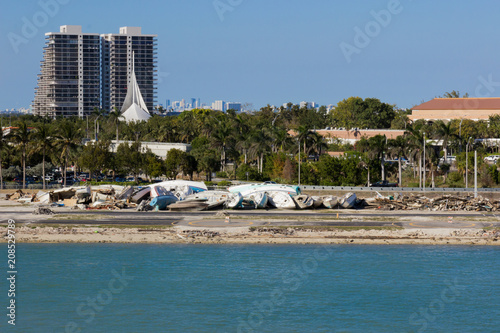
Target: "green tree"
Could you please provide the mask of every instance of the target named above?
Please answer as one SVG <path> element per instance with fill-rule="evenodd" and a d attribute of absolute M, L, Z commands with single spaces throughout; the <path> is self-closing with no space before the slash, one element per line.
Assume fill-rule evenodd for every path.
<path fill-rule="evenodd" d="M 446 162 L 447 160 L 447 150 L 449 142 L 450 139 L 456 137 L 456 136 L 453 132 L 452 124 L 451 122 L 445 123 L 443 121 L 439 120 L 434 124 L 437 125 L 437 130 L 435 134 L 437 138 L 443 141 L 442 145 L 444 152 L 444 156 Z"/>
<path fill-rule="evenodd" d="M 178 174 L 181 170 L 181 166 L 184 158 L 185 152 L 182 151 L 178 149 L 172 149 L 167 152 L 167 154 L 165 162 L 165 168 L 167 177 L 171 179 L 176 179 L 176 178 Z"/>
<path fill-rule="evenodd" d="M 116 158 L 121 170 L 129 174 L 133 174 L 136 182 L 141 171 L 141 169 L 144 163 L 143 156 L 144 158 L 141 147 L 141 143 L 139 141 L 135 141 L 129 145 L 128 143 L 122 143 L 117 147 Z"/>
<path fill-rule="evenodd" d="M 156 154 L 152 153 L 150 149 L 148 149 L 144 155 L 144 163 L 143 168 L 144 172 L 149 178 L 151 181 L 151 177 L 154 178 L 160 177 L 161 175 L 165 174 L 165 165 L 163 162 Z"/>
<path fill-rule="evenodd" d="M 46 156 L 48 151 L 53 148 L 53 142 L 54 140 L 50 126 L 48 124 L 40 123 L 35 127 L 35 131 L 33 133 L 33 142 L 32 140 L 33 149 L 30 151 L 33 153 L 42 153 L 42 179 L 43 189 L 46 189 L 46 182 L 45 177 L 46 173 L 45 170 L 45 166 Z"/>
<path fill-rule="evenodd" d="M 115 124 L 116 128 L 116 139 L 118 145 L 119 137 L 119 127 L 120 121 L 122 117 L 121 112 L 115 107 L 113 111 L 108 114 L 108 118 Z"/>
<path fill-rule="evenodd" d="M 23 177 L 23 189 L 27 188 L 26 187 L 26 159 L 28 146 L 31 140 L 31 135 L 30 130 L 26 122 L 22 121 L 17 129 L 15 129 L 13 133 L 11 138 L 14 143 L 17 144 L 18 149 L 21 151 L 21 157 Z"/>
<path fill-rule="evenodd" d="M 63 122 L 59 125 L 58 135 L 57 133 L 56 137 L 56 145 L 60 153 L 60 156 L 63 161 L 63 185 L 66 186 L 67 169 L 71 152 L 76 150 L 81 144 L 81 133 L 80 129 L 76 127 L 74 123 L 68 120 Z"/>
<path fill-rule="evenodd" d="M 96 142 L 90 142 L 84 146 L 82 151 L 78 159 L 79 166 L 89 171 L 91 179 L 95 176 L 96 172 L 105 169 L 109 166 L 108 163 L 111 158 L 111 153 L 109 150 L 110 142 L 104 141 L 100 141 Z"/>
<path fill-rule="evenodd" d="M 8 143 L 5 137 L 2 132 L 2 135 L 0 135 L 0 189 L 3 189 L 3 163 L 4 161 L 3 156 L 4 152 L 6 152 L 8 147 Z"/>
<path fill-rule="evenodd" d="M 393 158 L 397 158 L 398 160 L 398 183 L 399 187 L 402 187 L 402 165 L 401 161 L 404 156 L 405 158 L 405 156 L 407 149 L 407 143 L 403 136 L 399 136 L 395 139 L 392 139 L 388 140 L 388 151 L 389 155 Z"/>

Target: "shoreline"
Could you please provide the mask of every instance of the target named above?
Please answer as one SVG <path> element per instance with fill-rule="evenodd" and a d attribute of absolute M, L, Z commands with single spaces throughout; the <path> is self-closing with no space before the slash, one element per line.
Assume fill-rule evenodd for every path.
<path fill-rule="evenodd" d="M 272 228 L 268 231 L 251 231 L 247 228 L 234 228 L 230 230 L 219 228 L 198 228 L 176 227 L 154 230 L 150 229 L 128 228 L 72 227 L 34 227 L 22 226 L 16 228 L 16 243 L 88 243 L 92 244 L 107 243 L 130 244 L 238 244 L 271 245 L 300 244 L 337 245 L 341 244 L 364 245 L 461 245 L 496 246 L 500 245 L 500 234 L 497 230 L 487 231 L 479 229 L 432 229 L 428 230 L 414 229 L 384 230 L 362 230 L 348 231 L 344 230 L 334 231 L 296 231 L 292 228 L 282 229 L 276 233 L 277 228 Z M 7 227 L 0 227 L 1 238 L 0 243 L 6 243 Z"/>

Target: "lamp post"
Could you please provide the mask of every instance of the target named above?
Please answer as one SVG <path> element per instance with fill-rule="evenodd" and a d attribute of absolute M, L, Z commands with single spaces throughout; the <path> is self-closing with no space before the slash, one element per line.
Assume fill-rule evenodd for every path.
<path fill-rule="evenodd" d="M 97 115 L 99 116 L 95 119 L 94 123 L 95 135 L 95 140 L 97 143 L 98 139 L 98 133 L 97 122 L 99 118 L 102 115 Z"/>
<path fill-rule="evenodd" d="M 459 131 L 460 147 L 460 152 L 462 152 L 462 142 L 461 129 L 462 123 L 464 119 L 462 116 L 459 127 Z M 465 117 L 469 116 L 467 115 L 467 114 L 463 116 Z"/>
<path fill-rule="evenodd" d="M 469 137 L 468 142 L 467 140 L 466 151 L 466 190 L 468 187 L 468 149 L 469 143 L 472 138 L 473 137 Z"/>
<path fill-rule="evenodd" d="M 301 150 L 300 149 L 301 143 L 299 138 L 298 143 L 299 151 L 298 156 L 299 160 L 298 171 L 298 184 L 300 187 L 301 173 L 301 158 L 300 154 Z"/>
<path fill-rule="evenodd" d="M 426 134 L 424 131 L 423 136 L 423 190 L 425 193 L 425 184 L 426 168 L 425 159 L 426 149 L 425 144 L 426 138 Z"/>
<path fill-rule="evenodd" d="M 474 198 L 477 198 L 478 195 L 477 190 L 477 152 L 475 149 L 474 154 L 474 167 L 475 171 L 474 176 Z"/>

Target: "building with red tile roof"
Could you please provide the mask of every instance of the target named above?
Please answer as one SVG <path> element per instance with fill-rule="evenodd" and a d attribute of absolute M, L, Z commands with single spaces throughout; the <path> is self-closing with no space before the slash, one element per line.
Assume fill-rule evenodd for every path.
<path fill-rule="evenodd" d="M 449 121 L 453 119 L 488 120 L 491 115 L 500 115 L 500 98 L 436 98 L 432 100 L 416 106 L 412 108 L 412 114 L 408 116 L 410 120 L 414 121 L 422 119 L 428 121 L 433 121 L 438 120 Z"/>

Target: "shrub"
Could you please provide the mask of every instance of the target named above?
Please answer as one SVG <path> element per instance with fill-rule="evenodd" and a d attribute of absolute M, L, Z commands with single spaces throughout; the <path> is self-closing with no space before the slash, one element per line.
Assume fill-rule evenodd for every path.
<path fill-rule="evenodd" d="M 221 178 L 228 178 L 228 177 L 227 173 L 223 171 L 220 171 L 216 173 L 216 177 Z"/>
<path fill-rule="evenodd" d="M 229 181 L 221 181 L 216 185 L 219 186 L 224 187 L 231 186 L 232 183 Z"/>

